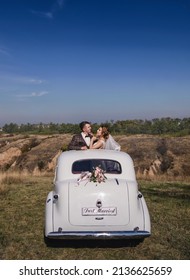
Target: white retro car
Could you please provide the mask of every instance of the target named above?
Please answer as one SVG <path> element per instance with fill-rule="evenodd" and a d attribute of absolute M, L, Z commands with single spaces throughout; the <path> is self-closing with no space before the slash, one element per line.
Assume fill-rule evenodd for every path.
<path fill-rule="evenodd" d="M 144 198 L 142 194 L 138 189 L 132 158 L 125 152 L 106 150 L 87 150 L 85 151 L 67 151 L 62 153 L 58 158 L 54 181 L 54 189 L 47 195 L 45 214 L 45 241 L 48 242 L 52 239 L 68 239 L 72 238 L 95 239 L 132 239 L 138 242 L 151 235 L 151 228 L 149 212 Z"/>

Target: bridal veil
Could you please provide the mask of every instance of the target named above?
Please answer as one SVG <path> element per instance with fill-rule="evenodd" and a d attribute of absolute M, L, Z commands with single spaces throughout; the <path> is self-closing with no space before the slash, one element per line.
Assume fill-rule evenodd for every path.
<path fill-rule="evenodd" d="M 113 137 L 109 134 L 109 136 L 107 140 L 106 141 L 105 145 L 105 149 L 111 150 L 115 150 L 119 151 L 121 150 L 121 146 L 115 141 Z"/>

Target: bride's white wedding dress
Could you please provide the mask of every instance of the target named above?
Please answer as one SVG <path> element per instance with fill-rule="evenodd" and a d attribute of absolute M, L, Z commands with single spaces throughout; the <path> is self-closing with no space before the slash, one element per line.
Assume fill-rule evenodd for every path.
<path fill-rule="evenodd" d="M 102 142 L 102 147 L 99 149 L 105 149 L 106 142 L 104 142 L 106 141 L 102 139 L 98 141 Z"/>

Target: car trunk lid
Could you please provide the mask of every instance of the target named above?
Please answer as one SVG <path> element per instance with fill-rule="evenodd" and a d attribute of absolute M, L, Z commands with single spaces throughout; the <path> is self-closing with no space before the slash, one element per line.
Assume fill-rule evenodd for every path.
<path fill-rule="evenodd" d="M 75 182 L 70 182 L 68 187 L 69 191 L 69 199 L 68 208 L 69 221 L 72 225 L 87 226 L 95 226 L 100 225 L 104 226 L 115 225 L 127 225 L 129 222 L 129 207 L 128 188 L 126 180 L 108 179 L 104 182 L 98 183 L 95 182 L 83 181 L 78 184 Z"/>

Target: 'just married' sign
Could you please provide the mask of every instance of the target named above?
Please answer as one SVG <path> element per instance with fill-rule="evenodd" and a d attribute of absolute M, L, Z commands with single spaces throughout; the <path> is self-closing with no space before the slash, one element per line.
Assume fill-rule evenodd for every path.
<path fill-rule="evenodd" d="M 82 209 L 82 215 L 85 216 L 116 216 L 117 214 L 117 208 L 115 207 L 105 207 L 101 208 L 91 207 L 85 207 L 83 208 Z"/>

